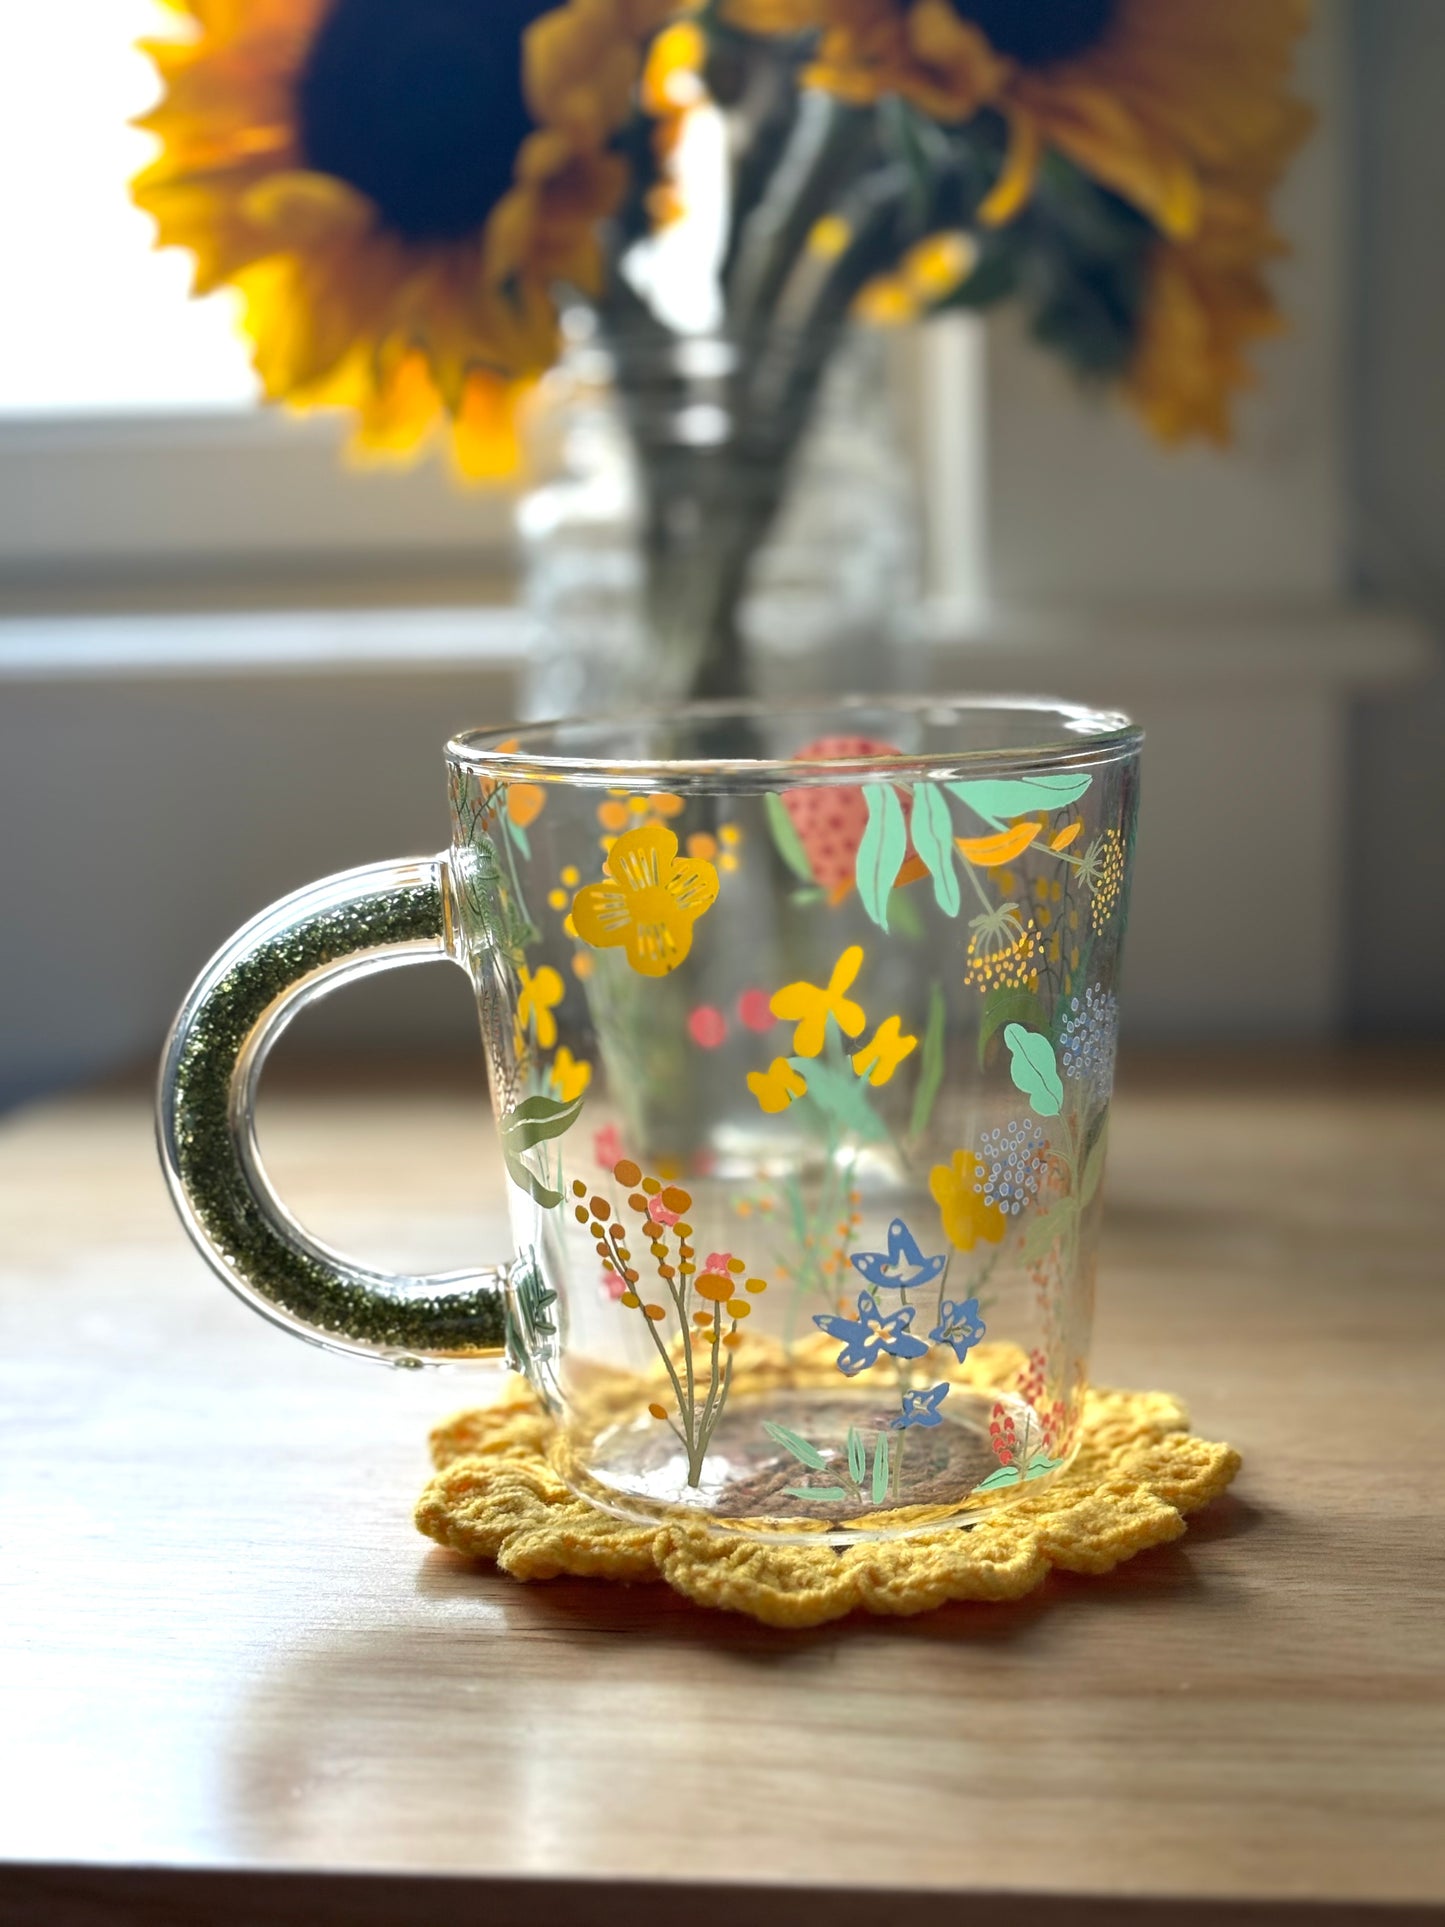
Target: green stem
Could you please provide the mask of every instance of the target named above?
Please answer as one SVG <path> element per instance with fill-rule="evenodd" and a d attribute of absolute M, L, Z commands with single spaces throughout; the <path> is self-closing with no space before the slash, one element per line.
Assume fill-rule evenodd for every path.
<path fill-rule="evenodd" d="M 637 1308 L 659 1354 L 678 1401 L 679 1411 L 686 1423 L 690 1436 L 693 1429 L 693 1412 L 690 1404 L 684 1397 L 683 1387 L 654 1321 L 647 1315 L 642 1295 L 627 1279 L 627 1266 L 618 1253 L 617 1242 L 621 1234 L 621 1226 L 615 1220 L 609 1230 L 608 1241 L 612 1246 L 614 1263 L 618 1266 L 625 1288 L 632 1291 L 639 1301 Z M 690 1484 L 698 1483 L 691 1475 L 691 1457 L 692 1449 L 689 1444 Z M 685 1334 L 685 1348 L 689 1350 Z"/>
<path fill-rule="evenodd" d="M 964 864 L 964 870 L 976 895 L 986 914 L 992 914 L 995 907 L 984 890 L 976 874 L 973 864 L 965 857 Z"/>
<path fill-rule="evenodd" d="M 952 1261 L 953 1251 L 951 1246 L 946 1256 L 944 1268 L 940 1277 L 936 1310 L 934 1322 L 935 1328 L 941 1324 L 942 1318 L 942 1308 L 945 1298 L 946 1288 Z"/>

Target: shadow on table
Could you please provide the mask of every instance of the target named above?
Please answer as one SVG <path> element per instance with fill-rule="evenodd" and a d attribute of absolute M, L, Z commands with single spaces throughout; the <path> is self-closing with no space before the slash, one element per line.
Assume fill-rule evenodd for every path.
<path fill-rule="evenodd" d="M 454 1601 L 475 1597 L 494 1601 L 498 1584 L 511 1589 L 507 1616 L 559 1631 L 625 1633 L 636 1642 L 656 1641 L 786 1658 L 787 1654 L 855 1641 L 894 1637 L 988 1646 L 1026 1641 L 1061 1609 L 1076 1612 L 1098 1606 L 1122 1612 L 1127 1605 L 1220 1591 L 1231 1583 L 1218 1572 L 1200 1575 L 1190 1548 L 1244 1536 L 1263 1523 L 1262 1510 L 1227 1493 L 1191 1520 L 1185 1538 L 1140 1554 L 1101 1576 L 1053 1571 L 1035 1591 L 1013 1602 L 958 1601 L 908 1618 L 858 1612 L 813 1628 L 781 1629 L 763 1625 L 744 1616 L 700 1607 L 662 1584 L 628 1586 L 598 1580 L 564 1579 L 525 1583 L 511 1581 L 490 1565 L 437 1549 L 425 1556 L 417 1572 L 416 1589 L 421 1598 Z"/>
<path fill-rule="evenodd" d="M 907 1774 L 919 1723 L 943 1722 L 970 1773 L 991 1774 L 988 1733 L 1006 1705 L 1019 1714 L 1024 1772 L 1045 1771 L 1061 1679 L 1088 1679 L 1091 1695 L 1176 1665 L 1238 1582 L 1197 1551 L 1255 1530 L 1263 1515 L 1228 1497 L 1203 1514 L 1184 1540 L 1143 1554 L 1099 1579 L 1057 1574 L 1016 1604 L 958 1603 L 907 1620 L 857 1614 L 818 1628 L 779 1632 L 738 1615 L 702 1610 L 661 1583 L 631 1587 L 577 1579 L 525 1584 L 441 1550 L 426 1553 L 384 1624 L 350 1618 L 344 1600 L 331 1601 L 332 1622 L 264 1666 L 241 1700 L 220 1798 L 246 1852 L 297 1863 L 361 1856 L 368 1865 L 531 1865 L 554 1850 L 564 1812 L 591 1832 L 603 1859 L 632 1824 L 639 1798 L 659 1809 L 695 1797 L 700 1761 L 724 1784 L 740 1783 L 771 1757 L 825 1790 L 855 1773 L 860 1745 L 883 1780 Z M 375 1593 L 360 1608 L 375 1615 Z"/>

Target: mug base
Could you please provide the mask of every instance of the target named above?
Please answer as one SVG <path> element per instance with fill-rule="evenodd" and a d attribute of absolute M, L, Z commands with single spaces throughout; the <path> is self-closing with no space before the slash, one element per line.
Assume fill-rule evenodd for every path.
<path fill-rule="evenodd" d="M 863 1393 L 783 1386 L 729 1402 L 713 1431 L 695 1484 L 689 1482 L 686 1449 L 668 1426 L 645 1414 L 614 1423 L 585 1442 L 558 1437 L 553 1465 L 573 1493 L 615 1517 L 639 1524 L 698 1524 L 715 1533 L 765 1540 L 847 1545 L 975 1524 L 1023 1496 L 1036 1497 L 1056 1481 L 1072 1457 L 1035 1454 L 1027 1471 L 1000 1461 L 989 1428 L 1003 1406 L 1020 1437 L 1039 1436 L 1038 1419 L 1018 1395 L 971 1391 L 956 1385 L 935 1424 L 896 1429 L 897 1395 L 885 1404 Z"/>

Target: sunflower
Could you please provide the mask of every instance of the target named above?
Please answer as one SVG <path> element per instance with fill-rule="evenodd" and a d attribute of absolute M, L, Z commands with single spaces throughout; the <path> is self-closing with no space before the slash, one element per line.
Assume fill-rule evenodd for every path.
<path fill-rule="evenodd" d="M 633 108 L 644 42 L 674 9 L 677 0 L 570 0 L 549 10 L 540 0 L 170 0 L 190 29 L 183 38 L 145 43 L 164 83 L 162 101 L 138 123 L 159 137 L 162 153 L 133 183 L 134 200 L 157 221 L 157 245 L 186 247 L 195 256 L 194 293 L 235 286 L 265 396 L 301 408 L 340 405 L 356 410 L 359 446 L 382 454 L 409 454 L 446 418 L 463 471 L 483 475 L 507 464 L 518 388 L 550 365 L 557 349 L 556 282 L 595 291 L 603 269 L 596 227 L 621 201 L 628 169 L 609 144 Z"/>
<path fill-rule="evenodd" d="M 1231 439 L 1229 405 L 1232 393 L 1257 385 L 1245 351 L 1253 341 L 1281 333 L 1284 326 L 1263 272 L 1269 260 L 1287 252 L 1255 196 L 1217 190 L 1207 195 L 1198 232 L 1183 242 L 1160 241 L 1151 252 L 1138 339 L 1123 385 L 1130 400 L 1160 440 L 1175 443 L 1197 435 L 1226 446 Z"/>
<path fill-rule="evenodd" d="M 1212 173 L 1272 161 L 1281 166 L 1310 123 L 1285 88 L 1296 39 L 1309 20 L 1309 0 L 725 0 L 728 18 L 745 31 L 772 33 L 820 32 L 812 82 L 858 104 L 900 94 L 941 122 L 959 123 L 988 107 L 1003 112 L 1012 130 L 1008 161 L 988 214 L 1003 220 L 1027 201 L 1042 150 L 1053 147 L 1176 239 L 1193 234 L 1201 220 L 1204 189 Z"/>

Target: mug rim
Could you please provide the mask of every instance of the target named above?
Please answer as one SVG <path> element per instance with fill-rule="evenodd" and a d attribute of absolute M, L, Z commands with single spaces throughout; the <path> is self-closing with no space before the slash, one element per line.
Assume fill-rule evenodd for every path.
<path fill-rule="evenodd" d="M 970 778 L 1005 772 L 1039 773 L 1105 765 L 1136 756 L 1145 731 L 1122 711 L 1095 708 L 1053 697 L 945 692 L 924 695 L 725 699 L 638 706 L 625 712 L 521 722 L 460 732 L 445 745 L 448 761 L 502 780 L 663 791 L 725 782 L 727 789 L 745 791 L 883 780 Z M 1042 725 L 1038 742 L 940 751 L 823 758 L 635 758 L 554 754 L 537 745 L 570 730 L 634 730 L 640 724 L 673 725 L 829 714 L 844 722 L 851 712 L 948 719 L 946 713 L 1036 715 Z"/>

